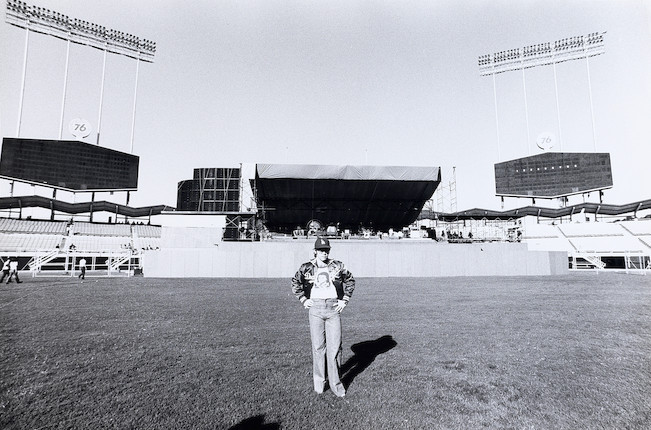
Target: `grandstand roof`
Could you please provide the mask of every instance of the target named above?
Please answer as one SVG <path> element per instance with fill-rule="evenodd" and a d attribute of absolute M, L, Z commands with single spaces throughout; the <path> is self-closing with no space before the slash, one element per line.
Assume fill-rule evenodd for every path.
<path fill-rule="evenodd" d="M 106 201 L 98 201 L 74 203 L 70 203 L 54 199 L 41 196 L 21 196 L 19 197 L 6 197 L 0 198 L 0 209 L 38 207 L 50 209 L 69 214 L 76 214 L 96 212 L 108 212 L 130 217 L 143 217 L 158 214 L 164 211 L 175 209 L 171 207 L 163 205 L 150 206 L 137 208 Z"/>
<path fill-rule="evenodd" d="M 527 206 L 515 209 L 500 211 L 477 208 L 451 213 L 444 213 L 432 211 L 424 211 L 419 215 L 418 219 L 436 219 L 444 221 L 451 221 L 467 219 L 512 219 L 522 218 L 528 216 L 536 216 L 546 218 L 558 218 L 571 215 L 578 214 L 582 212 L 603 215 L 613 215 L 634 214 L 638 211 L 651 209 L 651 200 L 644 200 L 621 205 L 588 202 L 560 208 L 550 208 L 534 206 Z"/>
<path fill-rule="evenodd" d="M 270 229 L 291 230 L 298 226 L 304 227 L 311 220 L 317 219 L 325 225 L 338 224 L 342 228 L 372 227 L 377 230 L 406 227 L 416 219 L 426 201 L 430 198 L 440 182 L 440 169 L 436 167 L 300 165 L 276 164 L 257 164 L 255 183 L 258 208 L 263 211 L 266 224 Z"/>

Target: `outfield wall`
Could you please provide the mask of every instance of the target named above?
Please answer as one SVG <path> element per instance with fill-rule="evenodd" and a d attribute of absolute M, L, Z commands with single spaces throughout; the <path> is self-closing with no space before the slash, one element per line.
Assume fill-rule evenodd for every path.
<path fill-rule="evenodd" d="M 332 240 L 331 258 L 342 260 L 356 277 L 420 277 L 558 275 L 568 273 L 567 252 L 547 251 L 528 251 L 526 243 L 493 243 L 451 244 L 443 242 L 412 240 L 374 240 Z M 143 272 L 145 277 L 231 277 L 254 278 L 291 278 L 300 264 L 312 258 L 313 239 L 252 242 L 220 242 L 210 239 L 222 233 L 214 229 L 188 229 L 163 227 L 160 250 L 145 252 L 142 257 Z"/>

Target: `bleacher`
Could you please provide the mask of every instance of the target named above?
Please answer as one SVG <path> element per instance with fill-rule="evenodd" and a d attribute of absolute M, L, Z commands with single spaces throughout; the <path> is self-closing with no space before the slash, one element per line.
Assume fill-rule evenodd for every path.
<path fill-rule="evenodd" d="M 571 252 L 600 254 L 625 253 L 651 253 L 651 221 L 627 221 L 618 223 L 608 222 L 569 223 L 556 225 L 548 224 L 528 225 L 523 235 L 523 241 L 527 243 L 530 250 L 561 250 Z"/>
<path fill-rule="evenodd" d="M 76 222 L 71 225 L 71 231 L 73 235 L 92 236 L 100 236 L 123 237 L 131 237 L 131 224 L 110 224 L 98 223 Z"/>
<path fill-rule="evenodd" d="M 133 237 L 133 245 L 134 249 L 139 250 L 151 250 L 160 249 L 161 241 L 160 237 L 145 237 L 139 238 Z"/>
<path fill-rule="evenodd" d="M 70 249 L 74 249 L 75 252 L 120 252 L 131 249 L 132 245 L 129 237 L 106 236 L 102 235 L 73 235 L 67 241 L 66 246 Z"/>
<path fill-rule="evenodd" d="M 143 238 L 143 237 L 154 238 L 161 238 L 161 227 L 157 226 L 138 224 L 134 224 L 132 227 L 132 231 L 135 236 Z"/>
<path fill-rule="evenodd" d="M 555 225 L 547 224 L 533 224 L 527 226 L 523 233 L 521 240 L 527 243 L 530 250 L 556 250 L 569 252 L 576 251 L 572 244 L 564 237 L 559 229 Z"/>
<path fill-rule="evenodd" d="M 101 275 L 125 275 L 140 268 L 140 254 L 146 251 L 160 248 L 162 227 L 139 224 L 121 224 L 93 223 L 77 221 L 61 221 L 27 220 L 7 218 L 0 218 L 0 257 L 13 256 L 18 258 L 20 270 L 31 269 L 33 275 L 44 272 L 51 274 L 56 273 L 68 276 L 75 270 L 73 263 L 81 258 L 87 259 L 88 271 Z"/>
<path fill-rule="evenodd" d="M 585 223 L 570 223 L 557 225 L 557 228 L 561 231 L 563 235 L 570 238 L 577 237 L 607 237 L 624 236 L 624 231 L 618 223 L 598 222 L 587 222 Z"/>
<path fill-rule="evenodd" d="M 141 224 L 117 224 L 57 221 L 27 220 L 8 218 L 0 218 L 0 253 L 13 253 L 48 252 L 57 251 L 61 253 L 72 251 L 76 252 L 101 253 L 135 253 L 145 250 L 158 249 L 160 245 L 161 227 Z"/>
<path fill-rule="evenodd" d="M 36 251 L 51 251 L 57 249 L 57 245 L 60 247 L 64 236 L 55 234 L 25 233 L 12 233 L 2 232 L 0 235 L 0 253 L 20 253 Z"/>
<path fill-rule="evenodd" d="M 135 250 L 152 250 L 159 249 L 161 244 L 161 232 L 162 228 L 158 226 L 145 225 L 139 224 L 134 224 L 132 227 L 132 242 Z"/>
<path fill-rule="evenodd" d="M 637 236 L 651 236 L 651 219 L 645 218 L 644 219 L 629 221 L 624 221 L 617 223 L 625 229 L 631 233 Z"/>
<path fill-rule="evenodd" d="M 641 243 L 651 249 L 651 219 L 645 218 L 640 220 L 630 221 L 621 222 L 620 224 L 623 229 L 632 235 L 636 236 Z"/>
<path fill-rule="evenodd" d="M 7 218 L 0 218 L 0 232 L 13 233 L 47 234 L 66 234 L 66 230 L 68 223 L 64 221 L 52 221 L 30 220 L 26 220 Z"/>

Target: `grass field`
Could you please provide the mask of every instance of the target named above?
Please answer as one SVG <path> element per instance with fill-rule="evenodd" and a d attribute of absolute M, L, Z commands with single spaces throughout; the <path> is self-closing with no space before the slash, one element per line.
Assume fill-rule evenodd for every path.
<path fill-rule="evenodd" d="M 619 274 L 573 274 L 560 277 L 518 277 L 411 279 L 388 278 L 359 279 L 353 299 L 343 315 L 346 398 L 338 399 L 330 392 L 318 395 L 312 391 L 310 343 L 306 312 L 290 293 L 289 279 L 195 279 L 89 278 L 83 283 L 75 278 L 24 278 L 24 284 L 0 285 L 0 428 L 7 429 L 425 429 L 651 429 L 651 277 Z"/>

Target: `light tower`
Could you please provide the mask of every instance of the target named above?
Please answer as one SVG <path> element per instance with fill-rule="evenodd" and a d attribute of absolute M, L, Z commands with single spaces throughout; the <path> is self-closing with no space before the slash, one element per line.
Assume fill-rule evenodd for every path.
<path fill-rule="evenodd" d="M 590 74 L 589 58 L 604 53 L 604 36 L 607 32 L 597 32 L 589 34 L 571 37 L 549 42 L 541 43 L 479 56 L 478 63 L 481 76 L 491 76 L 493 81 L 493 87 L 496 122 L 498 161 L 501 161 L 500 148 L 499 123 L 497 105 L 496 74 L 512 71 L 522 71 L 524 94 L 525 116 L 527 124 L 527 143 L 528 149 L 530 144 L 530 133 L 528 119 L 528 108 L 527 104 L 525 70 L 534 67 L 551 65 L 553 67 L 560 149 L 563 145 L 557 83 L 556 64 L 573 60 L 586 59 L 586 64 L 592 124 L 593 146 L 596 153 L 596 136 L 594 122 L 594 115 Z"/>
<path fill-rule="evenodd" d="M 153 63 L 156 49 L 156 43 L 133 35 L 75 18 L 47 9 L 30 5 L 18 0 L 7 0 L 6 7 L 6 22 L 26 30 L 22 78 L 18 114 L 16 137 L 20 137 L 30 32 L 34 32 L 49 35 L 63 40 L 67 43 L 59 133 L 59 140 L 62 136 L 63 122 L 67 85 L 70 48 L 70 43 L 77 43 L 101 50 L 104 54 L 103 61 L 97 129 L 97 144 L 99 144 L 100 137 L 106 62 L 107 53 L 119 54 L 136 60 L 136 72 L 132 115 L 131 140 L 131 150 L 133 154 L 133 144 L 139 68 L 141 61 Z"/>

